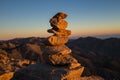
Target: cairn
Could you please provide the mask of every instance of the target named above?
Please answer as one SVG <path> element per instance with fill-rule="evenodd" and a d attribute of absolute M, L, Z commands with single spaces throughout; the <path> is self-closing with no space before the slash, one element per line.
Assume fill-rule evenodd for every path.
<path fill-rule="evenodd" d="M 68 42 L 68 36 L 71 35 L 71 31 L 66 29 L 68 25 L 67 21 L 63 20 L 67 17 L 67 14 L 60 12 L 58 13 L 50 19 L 50 24 L 52 28 L 47 30 L 49 31 L 47 32 L 54 34 L 46 39 L 44 43 L 45 43 L 45 45 L 43 51 L 43 58 L 45 62 L 36 64 L 25 68 L 20 70 L 16 72 L 11 80 L 80 80 L 80 77 L 83 72 L 84 68 L 75 58 L 71 56 L 71 52 L 72 53 L 71 49 L 64 44 Z"/>
<path fill-rule="evenodd" d="M 51 21 L 49 21 L 52 28 L 50 29 L 48 29 L 49 34 L 50 33 L 53 33 L 53 35 L 49 37 L 48 38 L 46 42 L 47 44 L 45 45 L 47 45 L 44 52 L 44 57 L 45 61 L 53 65 L 59 65 L 57 66 L 62 65 L 68 65 L 69 69 L 71 69 L 76 68 L 81 66 L 76 59 L 71 56 L 71 49 L 66 46 L 65 43 L 69 42 L 68 41 L 68 36 L 71 35 L 71 31 L 70 30 L 66 30 L 66 29 L 68 25 L 67 21 L 63 20 L 67 17 L 67 14 L 60 12 L 58 13 L 49 20 Z"/>
<path fill-rule="evenodd" d="M 65 43 L 69 42 L 68 41 L 68 36 L 71 35 L 71 30 L 66 30 L 66 29 L 68 25 L 67 21 L 64 20 L 67 16 L 68 15 L 62 12 L 60 12 L 58 13 L 49 20 L 51 21 L 49 21 L 52 28 L 47 30 L 48 33 L 52 33 L 53 35 L 47 38 L 46 43 L 45 41 L 46 46 L 43 54 L 43 59 L 44 57 L 45 62 L 50 63 L 48 64 L 53 65 L 57 67 L 59 66 L 66 67 L 66 68 L 68 72 L 68 73 L 64 75 L 64 78 L 66 78 L 67 80 L 71 78 L 73 77 L 71 76 L 76 76 L 80 77 L 84 69 L 84 66 L 83 68 L 79 62 L 78 64 L 78 61 L 70 54 L 72 53 L 71 49 L 66 46 Z M 69 76 L 73 71 L 73 74 L 68 78 L 68 74 Z M 76 78 L 70 80 L 74 80 L 74 79 L 76 80 Z M 60 79 L 63 80 L 65 79 L 62 79 L 63 77 Z"/>

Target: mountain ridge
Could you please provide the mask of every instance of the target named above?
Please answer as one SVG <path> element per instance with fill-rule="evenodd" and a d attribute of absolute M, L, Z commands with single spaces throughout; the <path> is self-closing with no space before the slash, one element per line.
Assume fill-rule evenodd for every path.
<path fill-rule="evenodd" d="M 83 76 L 88 76 L 95 75 L 100 76 L 106 79 L 107 80 L 118 79 L 118 80 L 120 79 L 119 74 L 120 76 L 120 58 L 119 60 L 120 54 L 119 55 L 120 51 L 119 49 L 120 45 L 120 38 L 114 38 L 102 39 L 91 37 L 84 37 L 86 38 L 81 37 L 77 39 L 68 40 L 70 41 L 65 45 L 68 45 L 72 50 L 72 54 L 81 64 L 81 65 L 85 66 L 85 71 L 83 72 Z M 2 74 L 6 72 L 5 70 L 6 70 L 8 64 L 12 68 L 8 69 L 8 72 L 15 71 L 19 69 L 27 66 L 33 64 L 44 61 L 42 59 L 42 48 L 43 48 L 45 44 L 43 43 L 46 38 L 34 37 L 29 37 L 27 38 L 21 38 L 13 39 L 5 41 L 0 41 L 0 48 L 4 53 L 4 50 L 7 54 L 9 59 L 9 62 L 6 62 L 7 65 L 3 64 L 5 65 L 2 65 L 3 63 L 0 64 L 1 66 L 0 73 Z M 7 66 L 5 67 L 3 66 Z"/>

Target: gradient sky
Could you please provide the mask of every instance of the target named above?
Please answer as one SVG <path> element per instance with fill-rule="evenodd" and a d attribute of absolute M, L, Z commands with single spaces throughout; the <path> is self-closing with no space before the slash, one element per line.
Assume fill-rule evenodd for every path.
<path fill-rule="evenodd" d="M 49 36 L 49 33 L 46 32 L 47 29 L 51 28 L 49 24 L 49 19 L 58 12 L 64 12 L 68 14 L 68 17 L 65 19 L 68 21 L 69 25 L 67 29 L 68 29 L 72 30 L 72 34 L 71 37 L 84 36 L 108 35 L 111 36 L 116 35 L 120 36 L 120 0 L 0 0 L 0 40 L 10 39 L 14 38 L 27 37 L 45 37 Z"/>

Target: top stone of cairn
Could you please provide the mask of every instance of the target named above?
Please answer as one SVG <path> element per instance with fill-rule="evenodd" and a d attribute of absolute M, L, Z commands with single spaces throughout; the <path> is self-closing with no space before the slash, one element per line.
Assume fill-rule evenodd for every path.
<path fill-rule="evenodd" d="M 51 21 L 49 21 L 52 28 L 50 29 L 48 29 L 49 34 L 50 33 L 53 33 L 53 35 L 48 38 L 48 42 L 49 44 L 54 46 L 57 45 L 63 45 L 68 42 L 68 36 L 71 35 L 71 31 L 70 30 L 66 30 L 66 29 L 68 25 L 67 21 L 64 20 L 67 16 L 68 15 L 62 12 L 60 12 L 58 13 L 49 20 Z"/>
<path fill-rule="evenodd" d="M 68 15 L 62 12 L 57 13 L 55 16 L 54 16 L 51 18 L 49 22 L 50 22 L 51 26 L 52 27 L 57 29 L 57 28 L 61 30 L 61 29 L 65 30 L 65 27 L 66 29 L 68 25 L 67 21 L 64 20 L 67 16 Z"/>

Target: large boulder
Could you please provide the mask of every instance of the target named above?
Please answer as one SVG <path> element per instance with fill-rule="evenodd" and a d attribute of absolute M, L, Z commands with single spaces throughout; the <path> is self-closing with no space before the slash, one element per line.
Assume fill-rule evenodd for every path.
<path fill-rule="evenodd" d="M 26 68 L 20 70 L 16 72 L 15 72 L 14 76 L 10 79 L 13 80 L 80 80 L 80 77 L 84 69 L 84 67 L 81 67 L 83 66 L 73 69 L 69 69 L 65 66 L 60 66 L 56 67 L 45 63 L 40 63 L 42 64 L 38 64 L 32 65 Z"/>
<path fill-rule="evenodd" d="M 7 73 L 6 73 L 0 76 L 0 80 L 10 80 L 13 76 L 14 72 L 9 72 Z"/>

